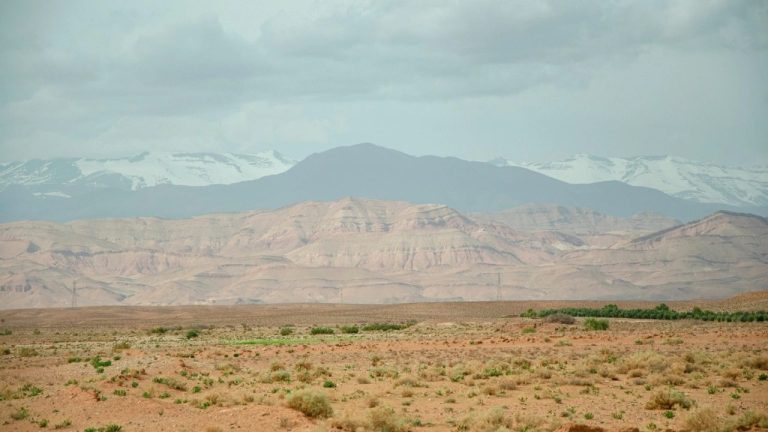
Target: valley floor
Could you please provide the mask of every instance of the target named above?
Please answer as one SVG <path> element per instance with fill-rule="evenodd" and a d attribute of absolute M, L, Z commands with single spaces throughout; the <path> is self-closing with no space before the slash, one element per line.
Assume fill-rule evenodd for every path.
<path fill-rule="evenodd" d="M 82 431 L 87 428 L 129 431 L 198 431 L 255 430 L 329 431 L 333 430 L 450 431 L 554 430 L 571 422 L 612 429 L 636 427 L 640 430 L 719 430 L 768 426 L 768 323 L 716 323 L 611 319 L 608 331 L 586 331 L 582 319 L 570 325 L 509 316 L 532 307 L 552 306 L 556 303 L 488 302 L 378 306 L 321 305 L 151 308 L 85 308 L 77 310 L 21 310 L 0 312 L 0 430 L 28 431 L 46 429 Z M 404 330 L 364 331 L 364 323 L 416 320 Z M 702 305 L 727 309 L 740 306 L 738 299 Z M 316 326 L 329 327 L 335 334 L 310 334 Z M 356 326 L 360 333 L 341 333 L 345 327 Z"/>

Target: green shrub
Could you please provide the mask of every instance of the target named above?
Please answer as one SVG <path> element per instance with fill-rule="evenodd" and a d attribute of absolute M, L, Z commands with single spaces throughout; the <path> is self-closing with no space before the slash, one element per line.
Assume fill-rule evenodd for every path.
<path fill-rule="evenodd" d="M 21 420 L 25 419 L 29 416 L 29 412 L 28 411 L 25 407 L 21 407 L 15 412 L 11 413 L 11 418 L 15 420 Z"/>
<path fill-rule="evenodd" d="M 323 383 L 323 387 L 328 388 L 335 388 L 336 386 L 336 384 L 331 380 L 325 380 Z"/>
<path fill-rule="evenodd" d="M 67 419 L 66 419 L 61 422 L 54 425 L 54 429 L 63 429 L 68 427 L 72 424 L 71 420 Z"/>
<path fill-rule="evenodd" d="M 322 393 L 310 390 L 300 390 L 290 396 L 287 402 L 287 406 L 302 413 L 306 416 L 312 418 L 327 418 L 333 415 L 333 410 L 326 396 Z"/>
<path fill-rule="evenodd" d="M 113 363 L 109 360 L 101 360 L 100 356 L 95 356 L 97 357 L 92 358 L 90 362 L 90 364 L 98 371 L 100 368 L 102 373 L 103 372 L 103 368 L 106 367 L 113 365 L 111 364 Z"/>
<path fill-rule="evenodd" d="M 353 326 L 342 326 L 341 328 L 341 332 L 345 334 L 355 334 L 359 333 L 359 327 L 355 325 L 351 325 Z"/>
<path fill-rule="evenodd" d="M 90 427 L 85 429 L 84 432 L 118 432 L 122 430 L 122 426 L 115 424 L 109 424 L 107 425 L 102 427 L 96 428 Z"/>
<path fill-rule="evenodd" d="M 293 334 L 294 332 L 293 328 L 289 327 L 285 326 L 287 327 L 282 327 L 279 332 L 281 336 L 287 336 Z"/>
<path fill-rule="evenodd" d="M 598 330 L 600 331 L 609 329 L 609 324 L 608 320 L 602 319 L 589 318 L 584 321 L 584 327 L 589 330 Z"/>
<path fill-rule="evenodd" d="M 186 336 L 187 339 L 190 339 L 199 337 L 199 331 L 195 329 L 192 329 L 187 331 Z"/>
<path fill-rule="evenodd" d="M 405 323 L 401 324 L 393 323 L 370 323 L 372 324 L 367 324 L 362 327 L 362 331 L 382 331 L 401 330 L 410 327 L 414 323 Z"/>
<path fill-rule="evenodd" d="M 164 377 L 155 377 L 152 382 L 165 385 L 173 389 L 181 391 L 186 391 L 186 385 L 185 383 L 174 378 Z"/>
<path fill-rule="evenodd" d="M 32 397 L 39 395 L 43 393 L 42 389 L 31 384 L 25 384 L 16 392 L 21 398 Z"/>
<path fill-rule="evenodd" d="M 311 328 L 310 333 L 313 335 L 329 334 L 333 334 L 335 333 L 333 329 L 328 327 L 315 327 Z"/>

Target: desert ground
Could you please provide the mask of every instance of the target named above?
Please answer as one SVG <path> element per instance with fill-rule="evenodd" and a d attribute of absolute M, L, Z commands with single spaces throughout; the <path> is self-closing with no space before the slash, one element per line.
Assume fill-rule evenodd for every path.
<path fill-rule="evenodd" d="M 162 307 L 94 307 L 67 309 L 0 310 L 0 430 L 145 431 L 438 431 L 669 430 L 714 431 L 768 428 L 768 322 L 745 323 L 611 319 L 607 330 L 588 330 L 580 317 L 572 324 L 518 316 L 524 310 L 564 306 L 599 307 L 606 302 L 506 302 L 432 303 L 397 305 L 266 305 Z M 766 310 L 767 292 L 716 301 L 668 302 L 673 309 L 687 310 L 694 306 L 715 310 Z M 617 302 L 620 307 L 654 307 L 655 302 Z M 405 324 L 400 329 L 383 330 L 371 323 Z"/>

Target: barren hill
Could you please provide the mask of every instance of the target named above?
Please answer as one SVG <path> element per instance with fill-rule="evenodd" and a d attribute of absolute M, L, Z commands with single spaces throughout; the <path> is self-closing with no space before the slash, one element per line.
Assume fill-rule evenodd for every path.
<path fill-rule="evenodd" d="M 4 308 L 68 306 L 74 301 L 79 305 L 142 305 L 316 302 L 384 303 L 452 300 L 529 299 L 671 299 L 717 297 L 768 288 L 768 225 L 763 217 L 723 212 L 685 225 L 668 228 L 675 221 L 651 215 L 622 218 L 577 209 L 545 207 L 518 208 L 500 215 L 476 214 L 468 216 L 444 205 L 346 198 L 334 201 L 308 201 L 271 211 L 217 214 L 178 220 L 147 218 L 84 220 L 64 223 L 26 221 L 0 225 L 0 294 Z"/>

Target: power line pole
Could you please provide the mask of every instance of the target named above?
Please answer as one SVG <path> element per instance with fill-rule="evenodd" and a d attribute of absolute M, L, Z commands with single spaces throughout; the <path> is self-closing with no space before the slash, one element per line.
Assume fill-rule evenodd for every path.
<path fill-rule="evenodd" d="M 496 300 L 499 301 L 501 300 L 501 272 L 497 273 L 497 291 Z"/>
<path fill-rule="evenodd" d="M 73 280 L 72 285 L 72 296 L 71 307 L 74 308 L 75 308 L 77 304 L 76 293 L 77 291 L 76 280 Z"/>

